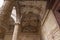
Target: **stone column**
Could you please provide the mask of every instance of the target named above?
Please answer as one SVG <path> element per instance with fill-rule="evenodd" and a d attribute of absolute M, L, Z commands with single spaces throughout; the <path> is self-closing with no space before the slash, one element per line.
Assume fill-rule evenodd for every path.
<path fill-rule="evenodd" d="M 19 15 L 20 12 L 18 3 L 16 1 L 15 5 L 16 4 L 15 6 L 16 10 L 16 22 L 13 35 L 12 40 L 18 40 L 18 39 L 19 27 L 20 22 L 19 19 L 20 16 Z"/>
<path fill-rule="evenodd" d="M 19 23 L 16 23 L 15 26 L 13 34 L 12 40 L 18 40 L 18 33 L 19 27 Z"/>

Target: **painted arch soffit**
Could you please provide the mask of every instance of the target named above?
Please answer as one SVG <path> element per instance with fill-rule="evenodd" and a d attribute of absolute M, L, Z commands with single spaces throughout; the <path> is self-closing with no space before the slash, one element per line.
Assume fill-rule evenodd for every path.
<path fill-rule="evenodd" d="M 33 33 L 37 33 L 38 31 L 39 25 L 38 24 L 41 24 L 41 21 L 43 18 L 45 12 L 46 6 L 46 1 L 21 1 L 20 3 L 19 1 L 20 7 L 20 12 L 22 17 L 21 22 L 21 32 Z M 43 6 L 43 4 L 44 4 L 44 5 Z M 40 25 L 40 26 L 41 26 L 42 25 Z M 40 23 L 39 23 L 39 22 L 40 22 Z"/>
<path fill-rule="evenodd" d="M 43 18 L 43 17 L 45 14 L 46 7 L 47 1 L 21 1 L 19 2 L 20 6 L 20 11 L 23 16 L 25 14 L 23 13 L 28 14 L 29 11 L 31 11 L 36 14 L 40 15 L 41 21 Z"/>

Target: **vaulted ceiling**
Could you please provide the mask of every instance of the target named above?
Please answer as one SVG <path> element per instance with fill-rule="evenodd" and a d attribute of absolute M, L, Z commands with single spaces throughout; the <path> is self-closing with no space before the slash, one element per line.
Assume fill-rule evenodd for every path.
<path fill-rule="evenodd" d="M 60 24 L 60 21 L 59 20 L 60 20 L 60 16 L 59 13 L 58 14 L 55 12 L 58 9 L 59 12 L 60 12 L 60 9 L 59 8 L 60 6 L 59 6 L 60 4 L 59 2 L 56 2 L 56 0 L 39 0 L 39 1 L 47 1 L 47 5 L 43 4 L 43 2 L 36 2 L 36 4 L 32 2 L 24 2 L 24 0 L 13 0 L 13 1 L 21 1 L 21 2 L 19 2 L 19 4 L 20 5 L 19 8 L 17 6 L 18 10 L 17 11 L 19 10 L 19 8 L 20 8 L 20 10 L 19 13 L 21 12 L 23 15 L 25 15 L 24 13 L 26 13 L 26 15 L 30 15 L 30 14 L 28 14 L 30 12 L 34 13 L 35 14 L 37 13 L 39 14 L 40 13 L 40 16 L 41 16 L 40 19 L 41 20 L 43 15 L 41 15 L 40 11 L 41 12 L 41 10 L 44 12 L 46 10 L 44 9 L 46 5 L 46 9 L 53 9 L 53 11 L 54 11 L 56 18 L 58 22 Z M 23 19 L 26 22 L 26 20 L 29 22 L 29 20 L 31 20 L 31 19 L 29 19 L 29 17 L 27 16 L 26 18 L 28 18 L 28 19 L 25 20 L 25 19 Z M 11 25 L 14 24 L 13 18 L 11 22 Z M 41 9 L 40 5 L 41 6 L 40 3 L 43 5 L 43 8 Z M 12 1 L 12 0 L 5 0 L 5 1 Z M 32 1 L 32 0 L 25 0 L 25 1 Z M 34 26 L 35 23 L 32 21 L 34 23 L 32 26 Z M 27 25 L 26 28 L 28 25 L 31 25 L 31 23 Z M 55 2 L 58 3 L 58 5 L 57 4 L 55 4 Z M 24 26 L 25 23 L 23 22 L 24 24 L 22 24 Z M 37 1 L 37 0 L 34 0 L 34 1 Z M 57 5 L 56 7 L 55 5 Z M 35 20 L 35 21 L 37 21 Z M 38 5 L 37 4 L 38 4 Z M 16 5 L 15 5 L 16 6 Z M 37 6 L 36 5 L 37 5 Z M 44 6 L 45 5 L 45 6 Z M 8 6 L 9 7 L 9 6 Z M 21 8 L 20 8 L 21 7 Z M 56 8 L 57 7 L 57 8 Z M 55 8 L 56 8 L 56 9 Z M 3 9 L 4 10 L 4 9 Z M 55 9 L 55 10 L 54 10 Z M 44 10 L 44 11 L 43 10 Z M 25 12 L 26 11 L 26 12 Z M 17 12 L 18 13 L 18 12 Z M 43 14 L 43 13 L 42 14 Z M 19 15 L 20 15 L 20 14 Z M 11 19 L 10 19 L 11 20 Z M 33 19 L 34 20 L 34 19 Z M 12 21 L 13 21 L 13 22 Z M 6 22 L 5 22 L 6 23 Z M 8 24 L 8 23 L 7 23 Z M 31 30 L 31 29 L 30 30 Z"/>

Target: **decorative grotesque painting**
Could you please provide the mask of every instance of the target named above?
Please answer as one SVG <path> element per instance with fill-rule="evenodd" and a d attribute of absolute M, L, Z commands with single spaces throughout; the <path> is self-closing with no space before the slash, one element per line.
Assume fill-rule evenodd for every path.
<path fill-rule="evenodd" d="M 46 2 L 44 1 L 23 1 L 19 2 L 20 4 L 20 9 L 22 17 L 21 24 L 21 32 L 28 33 L 35 33 L 39 32 L 39 29 L 38 29 L 41 25 L 41 21 L 43 18 L 45 11 Z M 43 4 L 44 4 L 44 5 L 43 6 Z"/>
<path fill-rule="evenodd" d="M 39 15 L 35 14 L 32 12 L 28 12 L 28 14 L 23 15 L 21 24 L 23 24 L 21 26 L 22 30 L 20 31 L 25 32 L 29 33 L 27 32 L 31 33 L 30 32 L 34 33 L 38 32 L 39 25 L 38 27 L 40 20 L 39 19 Z"/>

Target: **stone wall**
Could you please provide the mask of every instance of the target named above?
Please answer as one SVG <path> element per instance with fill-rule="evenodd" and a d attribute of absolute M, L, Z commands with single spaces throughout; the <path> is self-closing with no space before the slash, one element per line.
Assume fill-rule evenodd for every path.
<path fill-rule="evenodd" d="M 59 26 L 57 22 L 53 13 L 52 10 L 49 12 L 49 14 L 42 28 L 42 35 L 43 33 L 42 37 L 43 35 L 43 40 L 60 40 L 60 31 Z"/>

